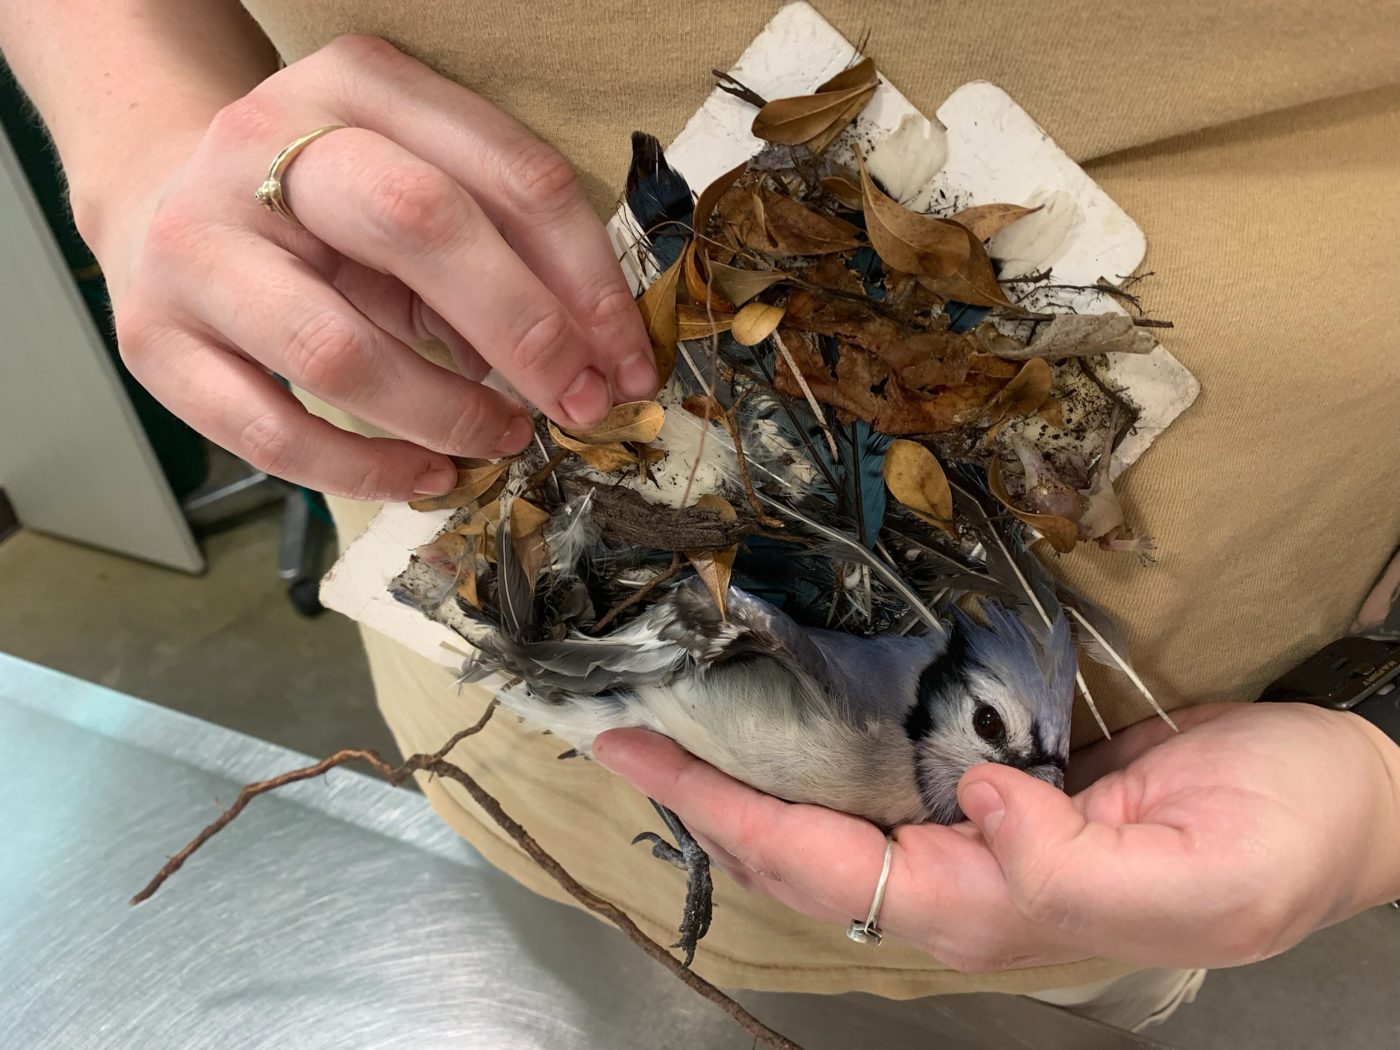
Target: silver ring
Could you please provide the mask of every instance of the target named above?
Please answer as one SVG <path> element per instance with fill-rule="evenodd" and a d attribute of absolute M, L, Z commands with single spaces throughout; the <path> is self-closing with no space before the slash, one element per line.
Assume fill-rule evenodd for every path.
<path fill-rule="evenodd" d="M 857 919 L 852 921 L 846 933 L 851 940 L 861 944 L 880 945 L 883 935 L 877 924 L 891 867 L 894 842 L 892 835 L 886 835 L 886 846 L 882 868 L 868 915 L 864 921 Z"/>

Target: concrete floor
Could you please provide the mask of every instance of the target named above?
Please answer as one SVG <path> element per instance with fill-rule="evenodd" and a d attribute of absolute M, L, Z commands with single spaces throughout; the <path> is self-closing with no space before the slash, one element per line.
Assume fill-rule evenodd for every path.
<path fill-rule="evenodd" d="M 281 509 L 275 505 L 203 538 L 210 567 L 204 577 L 192 577 L 23 531 L 0 543 L 0 650 L 316 756 L 347 746 L 373 746 L 393 754 L 393 745 L 377 713 L 355 627 L 334 613 L 307 620 L 293 609 L 274 570 Z M 1208 978 L 1197 1002 L 1149 1035 L 1181 1050 L 1319 1050 L 1400 1050 L 1400 910 L 1376 909 L 1314 936 L 1290 953 L 1250 968 L 1216 972 Z"/>

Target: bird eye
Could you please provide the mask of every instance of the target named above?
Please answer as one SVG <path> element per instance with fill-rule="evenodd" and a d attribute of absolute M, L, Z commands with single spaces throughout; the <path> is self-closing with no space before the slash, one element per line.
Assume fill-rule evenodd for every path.
<path fill-rule="evenodd" d="M 983 703 L 977 707 L 973 717 L 973 726 L 979 737 L 988 741 L 995 741 L 1005 737 L 1005 727 L 1002 719 L 996 709 Z"/>

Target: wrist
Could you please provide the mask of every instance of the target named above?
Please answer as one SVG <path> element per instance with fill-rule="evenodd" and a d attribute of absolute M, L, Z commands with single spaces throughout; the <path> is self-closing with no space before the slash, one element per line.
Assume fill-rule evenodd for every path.
<path fill-rule="evenodd" d="M 59 147 L 68 182 L 70 204 L 75 226 L 105 271 L 111 270 L 127 250 L 133 230 L 143 230 L 170 175 L 193 154 L 208 125 L 194 118 L 181 122 L 165 119 L 160 126 L 130 128 L 131 139 L 141 144 L 138 148 L 118 151 L 101 141 L 71 148 Z"/>
<path fill-rule="evenodd" d="M 1358 869 L 1352 910 L 1391 902 L 1400 899 L 1400 745 L 1371 723 L 1357 715 L 1347 712 L 1337 712 L 1334 717 L 1345 720 L 1366 745 L 1362 753 L 1369 762 L 1371 791 L 1371 832 Z"/>

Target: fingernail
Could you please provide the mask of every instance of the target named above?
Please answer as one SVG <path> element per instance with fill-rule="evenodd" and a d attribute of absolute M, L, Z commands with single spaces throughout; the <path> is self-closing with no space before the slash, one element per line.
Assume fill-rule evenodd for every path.
<path fill-rule="evenodd" d="M 494 446 L 492 452 L 498 456 L 511 455 L 522 451 L 530 440 L 533 430 L 529 420 L 522 416 L 516 416 L 511 421 Z"/>
<path fill-rule="evenodd" d="M 607 383 L 595 369 L 589 368 L 582 372 L 560 398 L 560 405 L 575 425 L 582 427 L 591 425 L 601 420 L 610 408 L 610 397 Z"/>
<path fill-rule="evenodd" d="M 986 782 L 975 782 L 965 787 L 961 794 L 962 809 L 967 817 L 980 827 L 987 839 L 994 837 L 1005 813 L 1004 802 L 998 791 Z"/>
<path fill-rule="evenodd" d="M 456 486 L 458 474 L 456 468 L 449 463 L 433 467 L 419 476 L 415 483 L 414 494 L 421 496 L 432 496 L 441 495 L 452 490 Z"/>
<path fill-rule="evenodd" d="M 622 362 L 616 371 L 615 379 L 619 392 L 625 397 L 637 400 L 651 397 L 657 391 L 658 377 L 650 351 L 637 351 Z"/>

